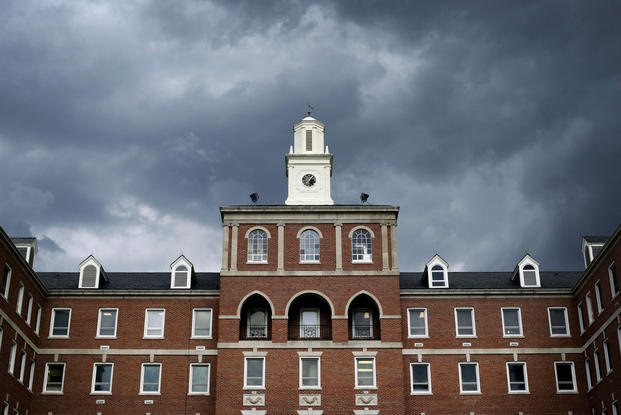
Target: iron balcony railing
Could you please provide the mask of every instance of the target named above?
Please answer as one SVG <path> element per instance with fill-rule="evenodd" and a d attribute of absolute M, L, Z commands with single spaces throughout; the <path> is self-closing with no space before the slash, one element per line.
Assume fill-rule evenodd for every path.
<path fill-rule="evenodd" d="M 241 331 L 240 336 L 242 340 L 260 340 L 269 339 L 269 329 L 268 325 L 249 325 L 244 327 L 243 327 Z"/>
<path fill-rule="evenodd" d="M 353 325 L 351 333 L 352 339 L 356 340 L 367 339 L 379 339 L 379 330 L 372 325 Z"/>
<path fill-rule="evenodd" d="M 289 324 L 289 340 L 302 340 L 306 339 L 327 340 L 331 339 L 332 335 L 331 330 L 331 324 L 309 325 L 299 325 Z"/>

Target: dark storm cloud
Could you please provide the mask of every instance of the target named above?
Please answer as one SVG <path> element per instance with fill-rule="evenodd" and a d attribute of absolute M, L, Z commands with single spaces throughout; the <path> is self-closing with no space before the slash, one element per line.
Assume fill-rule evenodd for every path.
<path fill-rule="evenodd" d="M 150 2 L 142 3 L 62 2 L 6 3 L 0 15 L 0 186 L 8 197 L 0 202 L 1 223 L 9 233 L 47 235 L 40 245 L 43 269 L 70 269 L 91 252 L 103 256 L 108 269 L 157 269 L 185 249 L 199 267 L 218 268 L 219 204 L 246 203 L 248 193 L 258 190 L 264 203 L 282 203 L 286 196 L 283 156 L 291 143 L 291 124 L 303 114 L 306 103 L 312 103 L 327 126 L 327 144 L 335 155 L 334 198 L 339 203 L 357 202 L 359 191 L 371 192 L 373 202 L 401 204 L 399 235 L 402 269 L 417 270 L 437 251 L 458 269 L 508 269 L 528 250 L 541 260 L 543 268 L 578 268 L 579 234 L 607 234 L 619 223 L 619 168 L 621 122 L 616 110 L 621 95 L 619 5 L 611 2 L 468 2 L 284 2 Z"/>

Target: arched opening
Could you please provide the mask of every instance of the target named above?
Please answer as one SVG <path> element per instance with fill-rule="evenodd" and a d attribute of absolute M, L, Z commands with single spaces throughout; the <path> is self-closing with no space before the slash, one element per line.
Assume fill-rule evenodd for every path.
<path fill-rule="evenodd" d="M 271 308 L 269 303 L 266 298 L 258 294 L 253 294 L 245 300 L 242 306 L 240 316 L 240 340 L 266 340 L 271 339 Z"/>
<path fill-rule="evenodd" d="M 361 294 L 352 300 L 348 310 L 348 318 L 349 340 L 376 340 L 380 339 L 380 326 L 379 309 L 377 304 L 368 294 Z"/>
<path fill-rule="evenodd" d="M 294 299 L 290 305 L 288 314 L 289 330 L 289 340 L 330 340 L 332 337 L 332 329 L 331 310 L 330 306 L 326 300 L 318 294 L 310 293 L 305 293 Z"/>

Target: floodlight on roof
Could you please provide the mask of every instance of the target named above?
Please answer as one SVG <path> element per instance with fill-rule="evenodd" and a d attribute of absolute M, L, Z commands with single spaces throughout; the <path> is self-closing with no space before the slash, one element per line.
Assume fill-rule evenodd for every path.
<path fill-rule="evenodd" d="M 253 192 L 255 193 L 250 194 L 250 198 L 252 202 L 253 203 L 257 203 L 257 202 L 259 199 L 259 194 L 257 192 Z"/>
<path fill-rule="evenodd" d="M 369 197 L 369 194 L 362 192 L 360 195 L 360 200 L 362 203 L 366 203 Z"/>

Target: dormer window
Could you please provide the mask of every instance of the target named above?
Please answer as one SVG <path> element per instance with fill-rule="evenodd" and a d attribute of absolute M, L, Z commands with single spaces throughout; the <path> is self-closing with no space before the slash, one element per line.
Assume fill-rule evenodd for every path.
<path fill-rule="evenodd" d="M 184 255 L 180 255 L 171 265 L 171 288 L 176 289 L 187 289 L 191 288 L 191 283 L 193 271 L 193 265 Z"/>
<path fill-rule="evenodd" d="M 107 281 L 107 277 L 101 265 L 94 256 L 91 255 L 83 261 L 80 266 L 79 288 L 92 289 L 99 288 L 100 284 L 100 280 L 103 279 Z"/>
<path fill-rule="evenodd" d="M 534 260 L 531 256 L 527 254 L 518 264 L 518 271 L 520 282 L 520 286 L 525 288 L 532 287 L 540 287 L 541 285 L 540 281 L 539 266 L 538 262 Z M 518 275 L 514 274 L 514 278 Z"/>
<path fill-rule="evenodd" d="M 443 258 L 436 254 L 427 264 L 426 269 L 428 284 L 428 288 L 448 288 L 448 264 Z"/>

